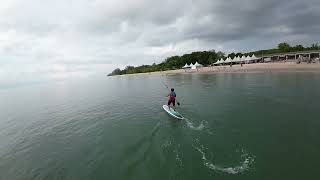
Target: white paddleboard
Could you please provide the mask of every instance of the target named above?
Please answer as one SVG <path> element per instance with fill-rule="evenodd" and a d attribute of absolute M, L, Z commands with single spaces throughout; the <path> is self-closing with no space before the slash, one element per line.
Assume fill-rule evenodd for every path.
<path fill-rule="evenodd" d="M 163 109 L 171 116 L 175 118 L 181 120 L 185 118 L 178 112 L 173 110 L 175 109 L 171 108 L 169 109 L 168 105 L 163 105 Z"/>

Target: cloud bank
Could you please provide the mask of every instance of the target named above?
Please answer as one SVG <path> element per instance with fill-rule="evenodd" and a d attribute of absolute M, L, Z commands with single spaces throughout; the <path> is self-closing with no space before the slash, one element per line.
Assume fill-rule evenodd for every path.
<path fill-rule="evenodd" d="M 87 76 L 98 73 L 105 74 L 117 67 L 123 67 L 127 65 L 134 65 L 149 64 L 162 61 L 166 56 L 179 55 L 193 51 L 214 49 L 225 51 L 249 51 L 264 48 L 270 48 L 283 41 L 295 44 L 309 44 L 319 41 L 320 24 L 318 22 L 320 18 L 320 0 L 307 0 L 303 1 L 295 0 L 231 0 L 227 1 L 219 0 L 169 0 L 158 1 L 142 0 L 71 0 L 67 1 L 61 0 L 50 1 L 46 0 L 2 0 L 0 8 L 0 82 L 57 79 Z"/>

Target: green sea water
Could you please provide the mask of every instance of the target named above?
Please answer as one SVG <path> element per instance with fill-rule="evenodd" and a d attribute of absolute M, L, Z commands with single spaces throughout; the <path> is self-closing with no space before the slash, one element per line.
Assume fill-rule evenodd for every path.
<path fill-rule="evenodd" d="M 242 180 L 281 179 L 319 179 L 320 141 L 320 73 L 285 73 L 191 74 L 183 75 L 149 75 L 119 76 L 33 85 L 0 90 L 0 180 L 31 180 L 44 179 L 49 180 L 132 179 L 137 180 L 162 179 L 215 179 L 219 180 L 232 179 Z M 187 119 L 180 122 L 167 115 L 161 106 L 167 102 L 165 84 L 176 89 L 177 100 L 182 104 L 176 108 Z"/>

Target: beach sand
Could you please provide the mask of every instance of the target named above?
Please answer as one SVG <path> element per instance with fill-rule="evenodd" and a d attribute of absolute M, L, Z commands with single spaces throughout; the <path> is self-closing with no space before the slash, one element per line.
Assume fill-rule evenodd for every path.
<path fill-rule="evenodd" d="M 199 73 L 235 73 L 248 72 L 246 73 L 255 72 L 320 72 L 320 63 L 316 63 L 310 64 L 304 63 L 298 64 L 294 62 L 277 62 L 275 63 L 264 63 L 244 64 L 243 64 L 242 68 L 240 64 L 234 65 L 233 64 L 231 68 L 229 65 L 221 66 L 203 67 L 196 70 L 186 69 L 185 71 L 184 69 L 165 71 L 160 73 L 169 74 L 178 74 Z M 157 73 L 159 72 L 154 72 Z"/>
<path fill-rule="evenodd" d="M 229 65 L 219 66 L 215 66 L 198 68 L 197 70 L 186 69 L 171 70 L 165 71 L 161 71 L 146 73 L 129 74 L 119 75 L 122 76 L 134 76 L 138 75 L 159 74 L 168 74 L 166 75 L 175 74 L 181 74 L 202 73 L 206 74 L 225 73 L 249 73 L 272 72 L 319 72 L 320 74 L 320 63 L 315 63 L 309 64 L 305 63 L 297 64 L 296 62 L 292 62 L 288 61 L 290 62 L 280 62 L 264 63 L 260 63 L 244 64 L 243 64 L 242 68 L 240 64 L 233 65 L 231 68 Z"/>

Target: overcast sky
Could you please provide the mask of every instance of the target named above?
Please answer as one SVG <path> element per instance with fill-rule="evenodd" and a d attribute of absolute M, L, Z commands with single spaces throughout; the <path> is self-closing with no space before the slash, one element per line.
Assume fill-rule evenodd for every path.
<path fill-rule="evenodd" d="M 275 47 L 278 43 L 284 41 L 294 44 L 310 45 L 312 43 L 320 41 L 320 0 L 314 0 L 177 0 L 164 0 L 158 1 L 136 0 L 0 0 L 0 82 L 57 79 L 86 76 L 97 73 L 105 74 L 117 67 L 123 68 L 127 65 L 136 65 L 157 63 L 162 61 L 165 57 L 173 55 L 180 55 L 194 51 L 215 49 L 228 52 L 235 51 L 250 51 L 265 48 Z"/>

